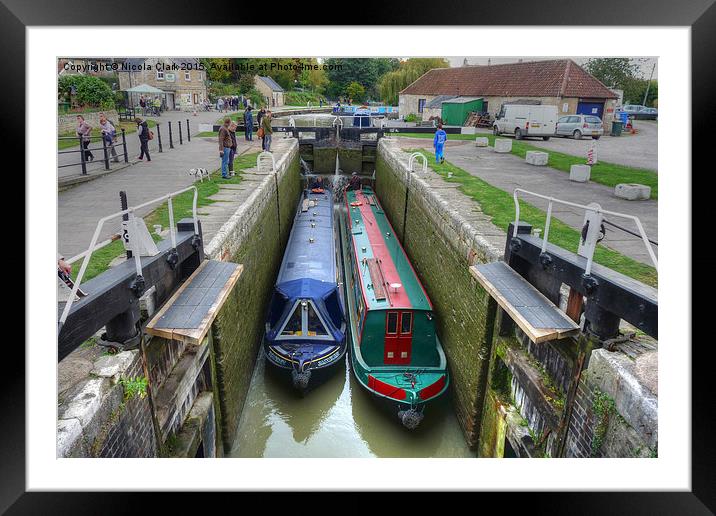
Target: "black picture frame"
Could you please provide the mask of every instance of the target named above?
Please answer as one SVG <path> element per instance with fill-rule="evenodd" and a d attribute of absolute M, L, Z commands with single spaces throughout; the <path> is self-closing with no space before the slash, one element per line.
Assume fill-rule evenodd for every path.
<path fill-rule="evenodd" d="M 694 163 L 708 151 L 716 107 L 716 6 L 713 0 L 604 0 L 597 2 L 580 2 L 565 0 L 504 1 L 491 4 L 463 1 L 437 5 L 425 0 L 410 1 L 410 10 L 403 2 L 379 2 L 369 0 L 351 8 L 333 4 L 311 4 L 309 23 L 317 25 L 347 20 L 363 23 L 359 13 L 365 13 L 367 20 L 384 25 L 508 25 L 691 26 L 692 76 L 692 154 Z M 257 18 L 275 25 L 298 25 L 292 9 L 276 9 L 262 17 L 229 2 L 224 10 L 212 5 L 194 8 L 182 1 L 141 2 L 137 0 L 121 0 L 120 5 L 96 1 L 2 0 L 0 42 L 1 63 L 8 68 L 3 88 L 5 97 L 2 132 L 5 149 L 23 149 L 27 143 L 19 120 L 25 120 L 25 28 L 37 25 L 135 25 L 139 17 L 146 25 L 254 25 Z M 716 509 L 716 450 L 712 427 L 712 365 L 703 355 L 703 348 L 712 346 L 701 324 L 692 324 L 691 341 L 703 344 L 692 348 L 692 488 L 690 492 L 549 493 L 509 494 L 509 504 L 532 513 L 542 512 L 580 514 L 712 514 Z M 13 366 L 5 367 L 0 397 L 0 514 L 90 514 L 125 513 L 147 505 L 141 494 L 117 493 L 27 493 L 25 487 L 25 355 L 23 348 L 6 339 L 4 362 Z M 693 189 L 693 221 L 708 220 L 706 193 L 699 176 L 699 189 Z M 164 511 L 170 511 L 173 505 L 188 510 L 191 502 L 186 495 L 163 494 Z M 698 303 L 694 296 L 692 322 L 709 320 L 711 303 Z M 705 252 L 693 253 L 692 270 L 710 270 L 714 260 Z M 684 329 L 684 342 L 669 344 L 690 346 L 688 329 Z M 492 506 L 483 493 L 481 507 Z M 505 503 L 505 493 L 495 496 L 495 501 Z M 17 166 L 24 166 L 24 154 L 17 153 L 22 160 Z M 703 174 L 713 175 L 712 164 Z M 695 232 L 693 242 L 702 242 Z"/>

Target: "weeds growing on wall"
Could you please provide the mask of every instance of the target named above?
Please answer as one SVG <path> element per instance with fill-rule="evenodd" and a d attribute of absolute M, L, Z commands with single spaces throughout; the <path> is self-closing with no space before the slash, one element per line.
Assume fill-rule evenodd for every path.
<path fill-rule="evenodd" d="M 140 399 L 144 399 L 147 395 L 147 391 L 148 381 L 146 377 L 141 377 L 124 377 L 120 378 L 119 382 L 122 386 L 124 391 L 124 400 L 127 401 L 139 396 Z"/>
<path fill-rule="evenodd" d="M 596 420 L 596 424 L 592 441 L 592 456 L 596 456 L 603 444 L 608 429 L 611 416 L 616 413 L 615 401 L 612 397 L 596 388 L 593 397 L 592 411 Z"/>

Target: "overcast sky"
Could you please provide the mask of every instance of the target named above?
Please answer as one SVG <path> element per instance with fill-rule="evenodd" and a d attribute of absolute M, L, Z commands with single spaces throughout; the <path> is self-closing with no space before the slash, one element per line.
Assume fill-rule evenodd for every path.
<path fill-rule="evenodd" d="M 515 57 L 511 58 L 507 57 L 467 57 L 468 64 L 477 65 L 488 65 L 488 59 L 491 64 L 515 63 L 520 59 L 524 61 L 546 60 L 553 59 L 560 57 Z M 651 72 L 653 66 L 657 63 L 658 59 L 653 57 L 647 57 L 645 58 L 632 58 L 639 62 L 641 72 L 644 78 L 648 78 Z M 448 57 L 452 67 L 462 66 L 465 57 Z M 576 62 L 581 65 L 585 63 L 589 58 L 577 57 L 570 57 Z M 653 78 L 658 79 L 658 64 L 654 70 Z"/>

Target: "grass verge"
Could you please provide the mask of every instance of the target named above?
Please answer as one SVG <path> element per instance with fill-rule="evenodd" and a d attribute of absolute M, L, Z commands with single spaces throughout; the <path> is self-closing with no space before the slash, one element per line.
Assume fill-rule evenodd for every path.
<path fill-rule="evenodd" d="M 591 181 L 608 186 L 613 187 L 621 183 L 637 183 L 646 185 L 651 188 L 651 199 L 658 199 L 658 174 L 652 170 L 624 166 L 601 161 L 591 167 Z M 568 173 L 572 164 L 586 164 L 586 158 L 567 154 L 538 147 L 521 140 L 513 140 L 511 153 L 521 158 L 525 157 L 527 151 L 547 151 L 549 155 L 548 166 L 561 171 Z M 479 133 L 474 135 L 462 134 L 448 134 L 448 140 L 464 140 L 473 141 L 478 136 L 486 136 L 489 140 L 489 145 L 494 146 L 495 135 L 485 133 Z M 390 136 L 421 138 L 434 138 L 432 133 L 397 133 Z"/>
<path fill-rule="evenodd" d="M 241 171 L 255 166 L 258 153 L 252 153 L 237 156 L 234 161 L 234 168 L 237 175 L 229 179 L 221 179 L 220 168 L 211 173 L 211 181 L 195 182 L 198 191 L 197 208 L 209 205 L 218 202 L 208 198 L 219 192 L 221 184 L 237 184 L 241 182 Z M 109 268 L 109 264 L 116 258 L 125 252 L 124 247 L 120 239 L 92 253 L 88 267 L 83 278 L 83 282 L 90 280 Z M 193 191 L 188 191 L 172 199 L 175 223 L 183 218 L 192 217 Z M 153 225 L 161 224 L 163 228 L 167 228 L 169 224 L 169 217 L 168 204 L 164 202 L 143 218 L 150 231 Z M 71 278 L 75 279 L 82 264 L 82 260 L 72 264 Z M 154 240 L 159 241 L 160 237 L 152 233 Z"/>
<path fill-rule="evenodd" d="M 432 163 L 432 155 L 421 149 L 413 149 L 406 152 L 420 152 L 428 158 L 431 168 L 449 182 L 460 184 L 460 190 L 478 203 L 484 213 L 492 218 L 492 222 L 498 227 L 505 230 L 514 219 L 514 202 L 511 194 L 493 186 L 447 161 L 442 164 Z M 594 256 L 594 261 L 653 287 L 658 285 L 658 276 L 655 268 L 632 259 L 602 245 L 597 245 Z M 549 239 L 551 243 L 576 253 L 580 236 L 579 232 L 557 219 L 553 217 L 550 226 Z M 530 224 L 534 227 L 543 229 L 546 216 L 545 212 L 522 200 L 520 200 L 520 219 Z M 452 172 L 452 178 L 447 178 L 447 172 Z"/>

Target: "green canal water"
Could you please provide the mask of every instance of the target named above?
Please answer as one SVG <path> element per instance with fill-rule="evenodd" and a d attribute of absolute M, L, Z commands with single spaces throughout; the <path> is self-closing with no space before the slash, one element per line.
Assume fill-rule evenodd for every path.
<path fill-rule="evenodd" d="M 260 352 L 250 386 L 234 444 L 230 453 L 231 457 L 323 458 L 328 457 L 475 457 L 467 447 L 449 398 L 445 396 L 427 406 L 424 420 L 416 431 L 408 431 L 400 423 L 395 412 L 378 403 L 357 382 L 350 371 L 346 360 L 331 375 L 301 398 L 291 386 L 290 375 L 271 366 Z"/>

